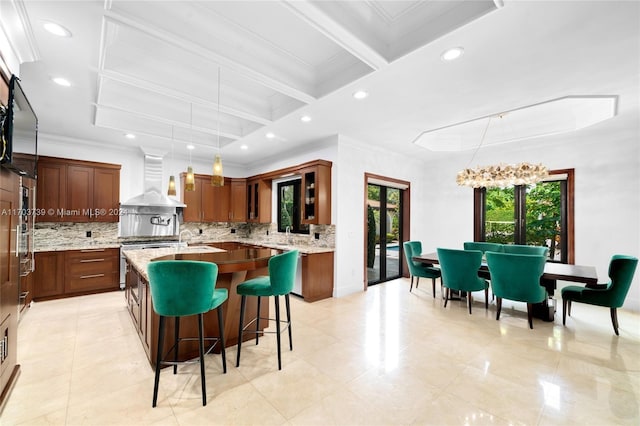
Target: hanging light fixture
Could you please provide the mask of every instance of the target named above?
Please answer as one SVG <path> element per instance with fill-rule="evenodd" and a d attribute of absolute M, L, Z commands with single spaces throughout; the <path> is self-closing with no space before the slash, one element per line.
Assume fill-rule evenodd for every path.
<path fill-rule="evenodd" d="M 509 164 L 502 164 L 472 168 L 468 167 L 458 172 L 456 179 L 457 184 L 461 186 L 469 186 L 475 188 L 491 188 L 493 187 L 504 188 L 516 185 L 527 185 L 536 183 L 545 179 L 549 174 L 547 168 L 541 164 L 532 164 L 525 161 L 515 165 Z M 483 143 L 490 125 L 493 118 L 503 119 L 505 115 L 501 114 L 496 117 L 490 117 L 485 128 L 480 142 L 468 164 L 472 162 Z"/>
<path fill-rule="evenodd" d="M 176 188 L 175 177 L 173 174 L 169 176 L 169 181 L 167 195 L 170 196 L 175 196 L 177 195 Z M 174 128 L 172 125 L 171 131 L 172 129 L 171 140 L 171 160 L 173 164 L 174 157 L 173 152 L 174 154 Z"/>
<path fill-rule="evenodd" d="M 224 186 L 224 182 L 223 169 L 221 157 L 219 152 L 220 150 L 220 67 L 218 67 L 218 80 L 217 84 L 218 88 L 217 95 L 217 102 L 218 106 L 217 115 L 217 150 L 216 154 L 214 158 L 213 169 L 213 174 L 211 180 L 211 185 L 218 187 Z"/>
<path fill-rule="evenodd" d="M 195 190 L 195 177 L 193 172 L 191 154 L 193 147 L 192 142 L 187 148 L 189 149 L 189 165 L 187 169 L 187 173 L 185 181 L 185 186 L 184 190 L 190 192 Z M 190 110 L 190 143 L 192 140 L 192 130 L 193 106 L 191 103 Z"/>

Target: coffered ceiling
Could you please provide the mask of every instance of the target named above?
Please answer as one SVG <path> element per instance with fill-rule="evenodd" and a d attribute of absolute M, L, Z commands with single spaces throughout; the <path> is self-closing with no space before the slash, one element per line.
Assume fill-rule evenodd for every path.
<path fill-rule="evenodd" d="M 609 40 L 619 40 L 616 49 L 632 46 L 638 31 L 626 15 L 637 10 L 637 5 L 626 5 L 627 11 L 606 8 L 606 2 L 523 2 L 481 1 L 144 1 L 118 0 L 96 1 L 56 1 L 9 0 L 2 7 L 22 21 L 23 32 L 17 36 L 28 51 L 20 70 L 23 86 L 39 118 L 42 140 L 61 138 L 81 143 L 136 147 L 181 153 L 189 143 L 195 144 L 194 157 L 209 158 L 220 148 L 225 161 L 246 166 L 340 133 L 369 144 L 388 147 L 412 155 L 428 156 L 430 152 L 411 143 L 416 136 L 426 130 L 568 95 L 621 95 L 616 87 L 603 88 L 599 81 L 629 71 L 633 63 L 616 70 L 605 70 L 603 64 L 593 64 L 596 78 L 565 78 L 576 73 L 575 48 L 580 47 L 586 57 L 576 56 L 578 61 L 610 51 Z M 465 55 L 454 63 L 445 63 L 439 58 L 444 48 L 464 45 Z M 42 24 L 50 20 L 70 30 L 72 37 L 56 37 L 44 31 Z M 68 89 L 54 85 L 50 78 L 62 75 L 72 83 Z M 370 97 L 358 102 L 351 95 L 362 88 Z M 605 25 L 585 26 L 584 21 L 601 19 Z M 533 88 L 541 78 L 549 82 L 536 93 Z M 304 114 L 311 118 L 306 123 L 299 120 Z M 127 133 L 135 134 L 135 140 L 123 137 Z"/>

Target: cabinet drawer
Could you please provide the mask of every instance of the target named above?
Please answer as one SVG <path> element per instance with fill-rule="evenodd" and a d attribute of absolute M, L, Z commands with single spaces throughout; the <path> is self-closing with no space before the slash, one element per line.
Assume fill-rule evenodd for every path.
<path fill-rule="evenodd" d="M 95 272 L 97 273 L 88 274 L 75 277 L 68 277 L 65 281 L 65 293 L 72 293 L 96 290 L 103 290 L 111 288 L 115 290 L 119 288 L 119 282 L 118 275 L 114 272 L 109 273 Z"/>
<path fill-rule="evenodd" d="M 103 273 L 106 274 L 110 274 L 119 269 L 119 265 L 118 258 L 114 257 L 96 257 L 98 258 L 86 259 L 79 259 L 71 261 L 67 260 L 66 276 L 72 278 L 87 275 Z"/>

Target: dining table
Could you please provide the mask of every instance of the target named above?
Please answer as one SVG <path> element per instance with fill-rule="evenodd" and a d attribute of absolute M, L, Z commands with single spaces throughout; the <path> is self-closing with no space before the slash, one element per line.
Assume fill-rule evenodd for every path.
<path fill-rule="evenodd" d="M 546 261 L 543 274 L 540 280 L 540 284 L 546 289 L 550 299 L 553 299 L 558 280 L 581 283 L 588 285 L 597 284 L 598 280 L 596 268 L 592 266 L 569 264 Z M 538 306 L 534 306 L 534 315 L 546 321 L 553 321 L 553 314 L 555 311 L 555 300 L 552 305 L 546 300 Z M 412 257 L 412 260 L 428 264 L 439 264 L 437 252 L 423 253 Z M 487 263 L 483 259 L 479 271 L 479 275 L 484 278 L 490 279 L 490 272 Z"/>

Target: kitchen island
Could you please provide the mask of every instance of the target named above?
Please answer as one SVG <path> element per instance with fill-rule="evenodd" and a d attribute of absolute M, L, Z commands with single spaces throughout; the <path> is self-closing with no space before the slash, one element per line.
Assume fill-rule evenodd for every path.
<path fill-rule="evenodd" d="M 226 250 L 205 246 L 191 246 L 186 248 L 169 248 L 126 251 L 126 277 L 125 296 L 128 308 L 151 366 L 155 367 L 159 317 L 153 310 L 147 268 L 149 262 L 160 260 L 192 260 L 212 262 L 218 264 L 218 276 L 216 288 L 227 288 L 230 297 L 223 305 L 225 343 L 227 347 L 236 345 L 238 341 L 238 329 L 241 297 L 236 294 L 237 285 L 248 279 L 263 275 L 268 275 L 268 260 L 279 252 L 269 248 L 249 247 Z M 180 319 L 180 337 L 197 337 L 197 316 Z M 205 337 L 218 337 L 218 327 L 217 314 L 213 311 L 204 315 Z M 188 360 L 198 356 L 198 346 L 197 341 L 181 343 L 179 354 L 179 360 Z M 174 321 L 169 320 L 166 327 L 165 342 L 173 341 Z M 247 316 L 257 310 L 257 298 L 248 298 L 247 303 Z M 262 303 L 260 317 L 269 317 L 269 304 Z M 267 321 L 261 321 L 261 330 L 267 327 Z M 252 335 L 248 334 L 245 340 L 252 340 Z"/>

